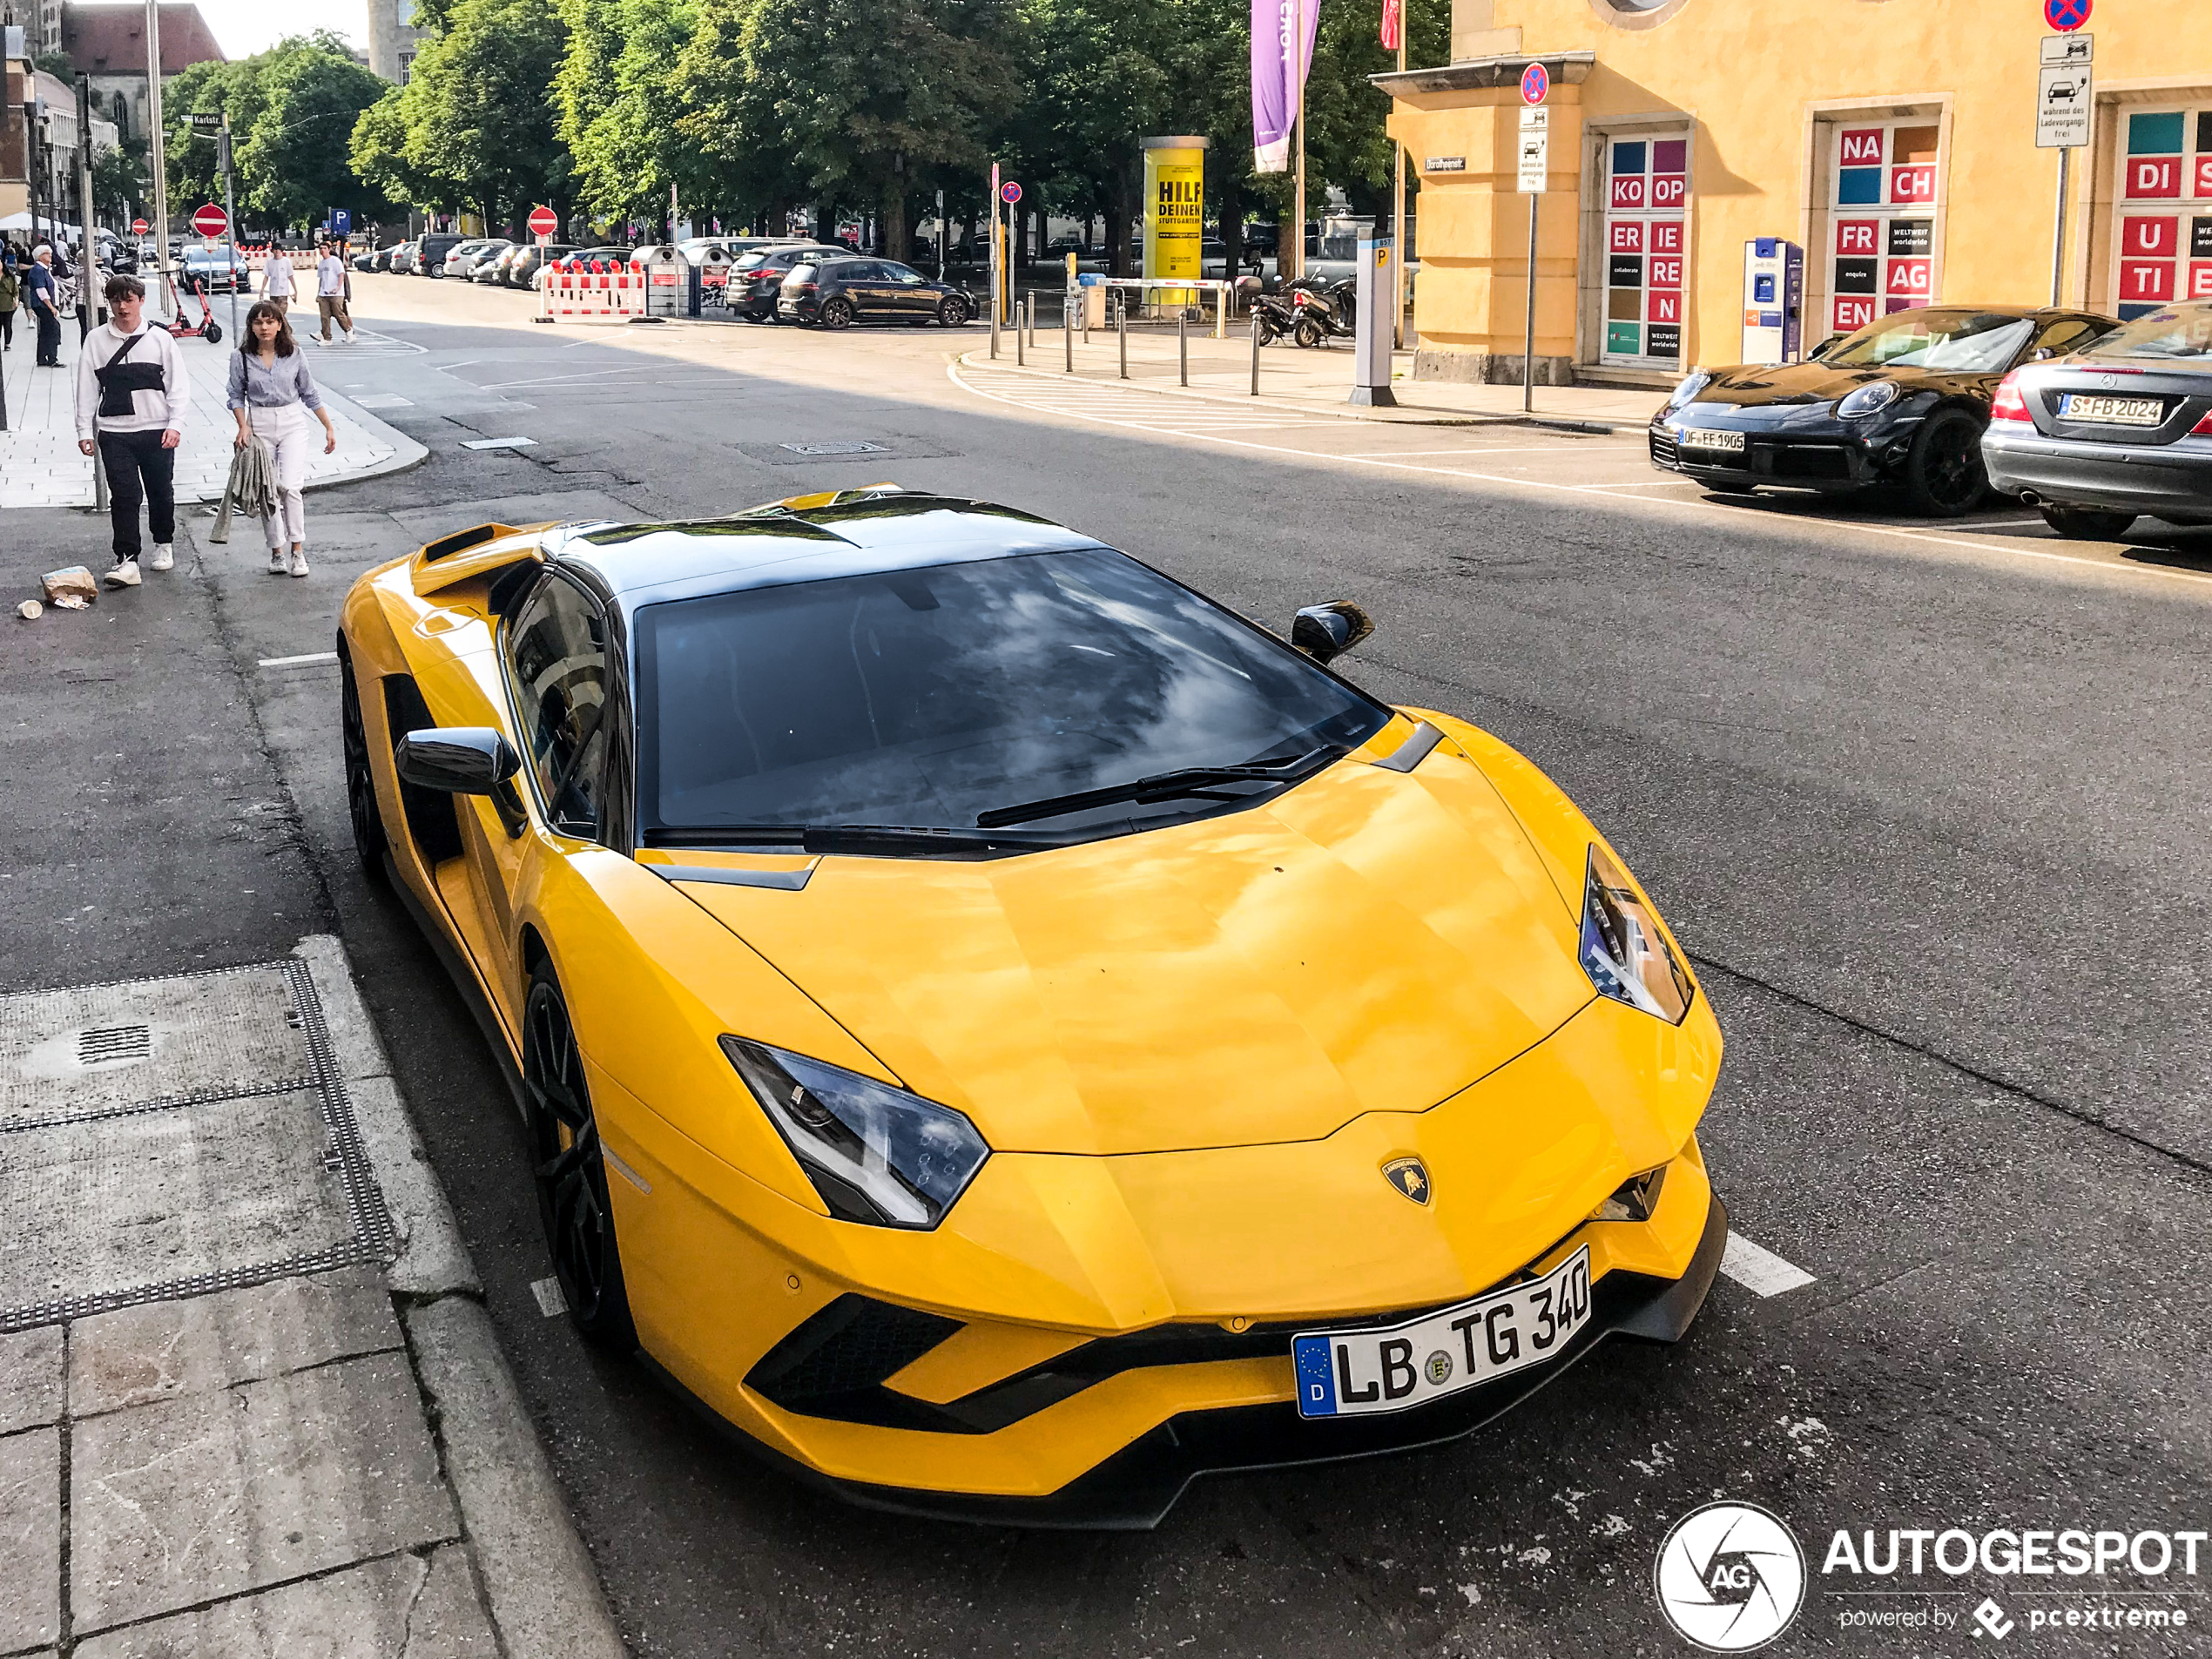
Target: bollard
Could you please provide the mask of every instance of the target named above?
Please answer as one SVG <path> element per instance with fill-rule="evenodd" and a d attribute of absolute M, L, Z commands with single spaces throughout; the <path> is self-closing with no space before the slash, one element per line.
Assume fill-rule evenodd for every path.
<path fill-rule="evenodd" d="M 1063 293 L 1062 311 L 1063 354 L 1063 372 L 1072 374 L 1074 334 L 1075 323 L 1073 314 L 1069 308 L 1069 300 L 1072 296 Z"/>
<path fill-rule="evenodd" d="M 1082 310 L 1082 342 L 1087 347 L 1090 343 L 1090 327 L 1089 318 L 1089 307 L 1087 300 L 1087 293 L 1083 293 Z"/>
<path fill-rule="evenodd" d="M 1260 361 L 1262 319 L 1258 309 L 1256 305 L 1251 316 L 1251 395 L 1256 396 L 1259 395 Z"/>
<path fill-rule="evenodd" d="M 1023 302 L 1018 299 L 1014 302 L 1013 322 L 1017 366 L 1026 363 L 1025 345 L 1026 333 L 1023 316 Z"/>
<path fill-rule="evenodd" d="M 994 281 L 994 291 L 990 296 L 988 304 L 990 320 L 989 357 L 994 360 L 999 357 L 1001 349 L 999 302 Z"/>
<path fill-rule="evenodd" d="M 1187 335 L 1188 307 L 1178 308 L 1177 326 L 1179 365 L 1179 382 L 1184 388 L 1188 388 L 1188 364 Z"/>
<path fill-rule="evenodd" d="M 1125 298 L 1117 292 L 1116 324 L 1118 333 L 1119 364 L 1119 378 L 1128 380 L 1127 354 L 1127 308 Z"/>

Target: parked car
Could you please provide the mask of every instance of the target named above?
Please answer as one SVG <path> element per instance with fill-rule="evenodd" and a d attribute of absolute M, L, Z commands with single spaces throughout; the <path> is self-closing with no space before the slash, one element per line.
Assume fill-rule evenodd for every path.
<path fill-rule="evenodd" d="M 782 282 L 796 264 L 847 256 L 847 249 L 801 242 L 763 246 L 741 254 L 731 267 L 725 305 L 733 313 L 754 323 L 777 320 L 777 303 Z"/>
<path fill-rule="evenodd" d="M 456 246 L 446 257 L 443 274 L 448 278 L 467 279 L 478 263 L 514 245 L 509 239 L 494 237 L 473 239 Z"/>
<path fill-rule="evenodd" d="M 536 289 L 537 273 L 548 260 L 569 259 L 578 251 L 571 246 L 563 244 L 536 245 L 532 244 L 516 249 L 512 259 L 502 261 L 499 280 L 505 286 L 529 290 Z"/>
<path fill-rule="evenodd" d="M 226 246 L 214 248 L 195 247 L 186 249 L 183 260 L 183 274 L 187 286 L 199 287 L 215 292 L 240 292 L 251 287 L 252 266 L 243 254 Z"/>
<path fill-rule="evenodd" d="M 2212 524 L 2212 301 L 2191 301 L 2161 307 L 2121 325 L 2077 354 L 2024 364 L 2007 375 L 1998 389 L 1981 450 L 1993 487 L 2018 495 L 2063 536 L 2114 540 L 2146 513 L 2175 525 Z"/>
<path fill-rule="evenodd" d="M 391 274 L 406 275 L 414 273 L 420 244 L 418 240 L 411 239 L 398 244 L 395 248 L 388 268 Z"/>
<path fill-rule="evenodd" d="M 427 233 L 417 241 L 411 273 L 439 279 L 444 275 L 444 262 L 452 251 L 471 239 L 455 233 Z"/>
<path fill-rule="evenodd" d="M 491 286 L 506 286 L 506 270 L 529 244 L 514 244 L 479 261 L 470 273 L 469 280 L 478 284 Z"/>
<path fill-rule="evenodd" d="M 797 262 L 779 287 L 778 302 L 779 317 L 840 330 L 861 320 L 915 324 L 934 320 L 948 327 L 965 324 L 974 314 L 973 301 L 962 290 L 926 277 L 905 265 L 880 258 L 851 255 Z"/>
<path fill-rule="evenodd" d="M 2017 307 L 1946 306 L 1897 311 L 1848 335 L 1826 340 L 1803 363 L 1696 370 L 1682 381 L 1648 428 L 1654 467 L 1686 475 L 1713 489 L 1740 494 L 1769 485 L 1832 493 L 1900 487 L 1918 511 L 1938 516 L 1964 516 L 1979 505 L 1990 487 L 1980 444 L 1997 388 L 2007 373 L 2026 361 L 2077 350 L 2120 326 L 2115 320 L 2093 313 Z"/>

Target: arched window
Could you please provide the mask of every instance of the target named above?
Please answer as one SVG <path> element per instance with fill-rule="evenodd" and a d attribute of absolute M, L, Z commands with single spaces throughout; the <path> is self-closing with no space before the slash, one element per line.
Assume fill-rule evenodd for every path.
<path fill-rule="evenodd" d="M 130 105 L 126 94 L 120 89 L 111 94 L 113 118 L 118 132 L 118 141 L 130 138 Z"/>

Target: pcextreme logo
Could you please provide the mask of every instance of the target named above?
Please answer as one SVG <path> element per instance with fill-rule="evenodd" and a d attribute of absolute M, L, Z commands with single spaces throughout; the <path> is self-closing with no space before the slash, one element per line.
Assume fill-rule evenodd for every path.
<path fill-rule="evenodd" d="M 1789 1627 L 1804 1601 L 1807 1574 L 1804 1554 L 1788 1527 L 1771 1513 L 1756 1506 L 1723 1501 L 1704 1506 L 1677 1521 L 1659 1548 L 1654 1586 L 1661 1609 L 1677 1635 L 1708 1652 L 1731 1654 L 1749 1652 L 1770 1643 Z"/>

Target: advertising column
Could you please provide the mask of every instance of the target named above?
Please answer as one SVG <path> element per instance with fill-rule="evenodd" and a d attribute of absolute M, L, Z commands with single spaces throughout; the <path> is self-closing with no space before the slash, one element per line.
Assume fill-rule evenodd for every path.
<path fill-rule="evenodd" d="M 1202 136 L 1144 138 L 1144 210 L 1142 274 L 1148 283 L 1163 279 L 1201 277 L 1201 247 L 1204 207 L 1204 155 L 1209 141 Z M 1187 305 L 1196 301 L 1196 289 L 1148 290 L 1145 295 L 1163 304 Z"/>

